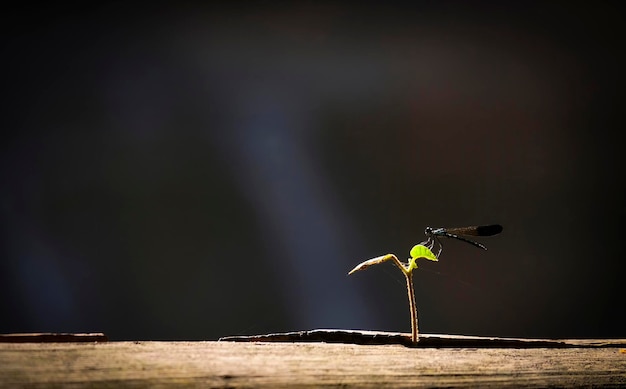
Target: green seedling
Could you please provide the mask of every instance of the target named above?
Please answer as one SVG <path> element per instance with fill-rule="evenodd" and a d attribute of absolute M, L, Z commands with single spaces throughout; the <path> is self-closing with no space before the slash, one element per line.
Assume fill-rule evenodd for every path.
<path fill-rule="evenodd" d="M 414 291 L 413 280 L 413 270 L 418 268 L 416 262 L 418 258 L 424 258 L 433 261 L 438 261 L 438 259 L 429 248 L 421 244 L 417 244 L 410 251 L 410 257 L 406 264 L 402 262 L 393 254 L 388 254 L 367 260 L 358 265 L 348 273 L 349 275 L 361 270 L 363 270 L 370 266 L 379 264 L 391 260 L 403 273 L 406 280 L 411 319 L 411 326 L 412 330 L 411 337 L 413 343 L 417 343 L 419 339 L 418 326 L 417 310 Z"/>

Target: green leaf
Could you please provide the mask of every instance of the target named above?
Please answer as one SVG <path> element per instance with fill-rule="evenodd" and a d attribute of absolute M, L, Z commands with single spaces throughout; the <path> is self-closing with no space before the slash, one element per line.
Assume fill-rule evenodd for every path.
<path fill-rule="evenodd" d="M 438 261 L 438 259 L 430 249 L 424 245 L 418 244 L 413 247 L 410 251 L 411 258 L 415 259 L 420 258 L 425 258 L 429 260 L 436 261 Z"/>
<path fill-rule="evenodd" d="M 413 247 L 410 251 L 411 258 L 410 263 L 410 268 L 417 268 L 416 261 L 419 258 L 424 258 L 433 261 L 438 261 L 438 259 L 430 249 L 424 245 L 418 244 Z"/>
<path fill-rule="evenodd" d="M 411 258 L 409 261 L 409 265 L 408 272 L 412 271 L 413 269 L 417 269 L 417 262 L 416 264 L 418 258 L 425 258 L 431 261 L 437 261 L 439 260 L 428 247 L 420 244 L 416 244 L 411 250 L 408 254 L 411 254 Z"/>

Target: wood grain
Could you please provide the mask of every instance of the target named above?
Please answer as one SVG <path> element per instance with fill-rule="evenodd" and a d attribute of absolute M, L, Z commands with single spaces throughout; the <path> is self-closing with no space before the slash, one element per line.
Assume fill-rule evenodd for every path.
<path fill-rule="evenodd" d="M 0 343 L 35 343 L 58 342 L 104 342 L 108 341 L 107 336 L 102 333 L 13 333 L 11 334 L 0 334 Z"/>
<path fill-rule="evenodd" d="M 261 341 L 268 342 L 315 342 L 338 343 L 348 343 L 366 345 L 379 345 L 400 344 L 407 347 L 426 348 L 519 348 L 564 348 L 617 347 L 626 348 L 626 339 L 538 339 L 469 336 L 441 334 L 421 334 L 418 342 L 413 342 L 410 334 L 394 332 L 334 329 L 317 329 L 313 330 L 245 336 L 229 336 L 220 338 L 220 341 L 249 342 Z"/>
<path fill-rule="evenodd" d="M 357 387 L 577 387 L 583 386 L 606 387 L 626 386 L 626 350 L 616 347 L 570 348 L 411 348 L 400 345 L 365 345 L 311 342 L 141 342 L 70 343 L 0 343 L 0 387 L 70 387 L 170 387 L 176 385 L 192 387 L 314 387 L 327 385 Z"/>

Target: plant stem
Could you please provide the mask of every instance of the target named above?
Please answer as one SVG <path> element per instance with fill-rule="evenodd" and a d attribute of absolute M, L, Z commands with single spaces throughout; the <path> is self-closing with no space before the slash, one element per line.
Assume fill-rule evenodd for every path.
<path fill-rule="evenodd" d="M 413 343 L 417 343 L 419 334 L 418 331 L 418 326 L 417 309 L 415 299 L 414 288 L 412 276 L 412 271 L 407 271 L 409 272 L 404 272 L 407 284 L 407 288 L 410 308 L 412 333 L 411 334 Z"/>

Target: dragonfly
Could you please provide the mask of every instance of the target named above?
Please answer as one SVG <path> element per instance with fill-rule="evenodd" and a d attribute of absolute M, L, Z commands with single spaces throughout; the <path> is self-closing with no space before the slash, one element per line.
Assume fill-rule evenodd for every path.
<path fill-rule="evenodd" d="M 493 225 L 474 226 L 451 228 L 438 228 L 426 227 L 424 234 L 427 236 L 427 241 L 420 243 L 427 247 L 432 251 L 437 243 L 438 249 L 437 258 L 439 258 L 443 248 L 443 246 L 439 238 L 443 237 L 456 239 L 470 244 L 482 249 L 487 250 L 487 248 L 481 243 L 469 239 L 464 236 L 491 236 L 496 235 L 503 231 L 503 227 L 498 224 L 491 224 Z"/>

